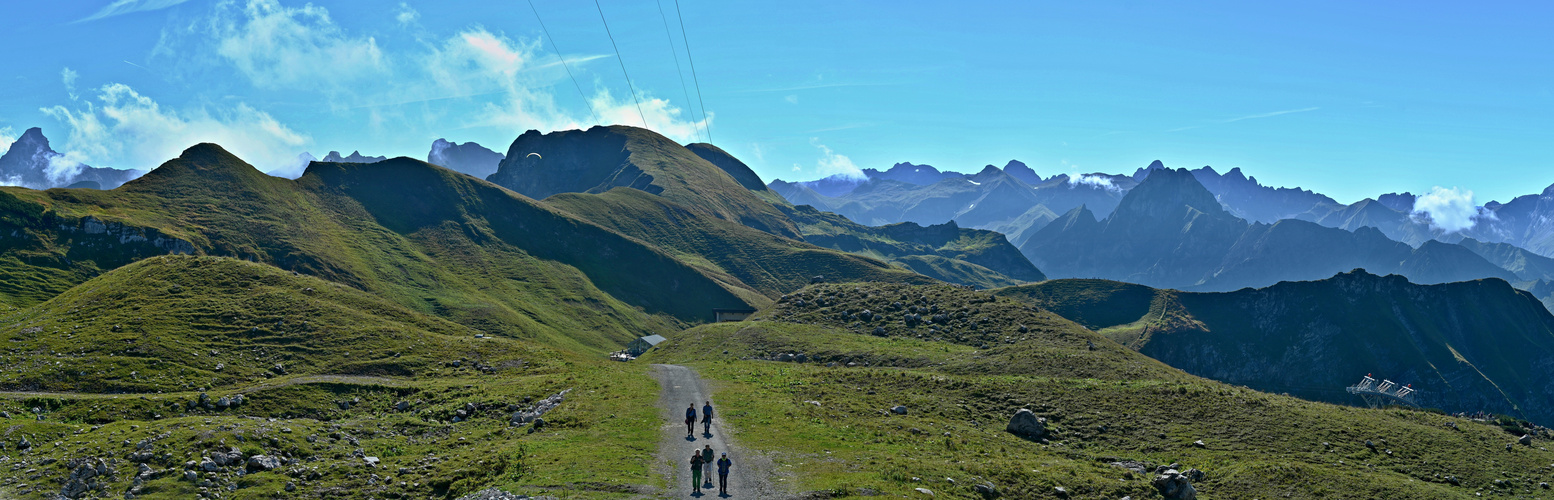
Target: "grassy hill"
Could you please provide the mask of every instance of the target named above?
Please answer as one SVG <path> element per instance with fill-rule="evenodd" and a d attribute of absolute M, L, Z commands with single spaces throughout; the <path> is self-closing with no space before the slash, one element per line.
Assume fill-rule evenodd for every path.
<path fill-rule="evenodd" d="M 1042 279 L 1041 273 L 998 234 L 986 231 L 934 236 L 934 241 L 895 241 L 890 233 L 863 226 L 836 215 L 798 209 L 764 185 L 747 165 L 720 149 L 708 144 L 679 145 L 651 131 L 622 125 L 542 134 L 530 130 L 514 142 L 502 167 L 490 180 L 530 197 L 555 202 L 602 225 L 622 230 L 643 240 L 707 259 L 709 255 L 685 243 L 700 236 L 668 234 L 667 227 L 643 232 L 641 220 L 660 220 L 665 216 L 656 208 L 640 203 L 624 204 L 612 199 L 557 195 L 574 194 L 603 194 L 625 186 L 655 196 L 697 215 L 746 226 L 780 236 L 887 261 L 910 255 L 916 258 L 895 262 L 905 268 L 945 281 L 980 286 L 1001 286 Z M 883 252 L 842 241 L 857 236 L 880 242 L 891 248 Z M 845 279 L 855 279 L 851 272 L 818 261 L 814 276 L 829 268 Z M 768 294 L 777 289 L 761 282 L 748 285 Z M 589 200 L 596 200 L 606 206 L 587 207 Z M 713 222 L 697 223 L 703 229 Z M 839 232 L 848 234 L 834 239 Z"/>
<path fill-rule="evenodd" d="M 296 181 L 266 176 L 214 145 L 201 145 L 117 190 L 8 191 L 15 199 L 5 232 L 23 234 L 2 254 L 16 265 L 6 266 L 6 281 L 22 285 L 41 281 L 55 294 L 94 275 L 146 255 L 175 251 L 249 259 L 342 283 L 388 299 L 411 310 L 443 317 L 489 334 L 533 339 L 564 348 L 595 352 L 612 350 L 644 332 L 668 332 L 683 322 L 706 321 L 711 308 L 745 306 L 738 288 L 724 285 L 658 249 L 485 182 L 413 159 L 399 158 L 373 164 L 315 164 Z M 16 307 L 33 304 L 45 294 L 7 296 Z"/>
<path fill-rule="evenodd" d="M 0 317 L 8 348 L 0 358 L 0 387 L 9 390 L 73 391 L 101 393 L 174 391 L 234 386 L 275 376 L 332 374 L 405 376 L 425 372 L 453 359 L 479 360 L 490 365 L 541 368 L 558 361 L 559 354 L 536 346 L 474 339 L 475 329 L 412 311 L 362 291 L 313 277 L 293 274 L 270 266 L 229 258 L 184 256 L 164 256 L 145 259 L 103 274 L 41 304 Z"/>
<path fill-rule="evenodd" d="M 763 305 L 785 293 L 806 286 L 816 274 L 835 281 L 876 281 L 926 284 L 933 281 L 925 277 L 871 258 L 824 248 L 751 228 L 740 224 L 706 216 L 667 199 L 634 189 L 617 188 L 601 194 L 559 194 L 546 199 L 545 203 L 623 234 L 649 242 L 674 253 L 677 258 L 729 283 L 746 288 L 762 297 L 749 301 Z"/>
<path fill-rule="evenodd" d="M 1059 280 L 998 290 L 1000 296 L 1016 298 L 1067 317 L 1154 358 L 1197 375 L 1270 392 L 1287 393 L 1311 400 L 1356 404 L 1358 399 L 1342 390 L 1368 373 L 1415 386 L 1422 404 L 1452 412 L 1492 411 L 1545 423 L 1554 422 L 1554 374 L 1545 367 L 1554 366 L 1554 318 L 1536 298 L 1498 279 L 1420 286 L 1394 275 L 1382 277 L 1356 271 L 1317 281 L 1281 283 L 1267 288 L 1218 293 L 1189 293 L 1100 280 Z"/>
<path fill-rule="evenodd" d="M 878 227 L 863 226 L 835 213 L 823 212 L 808 206 L 796 206 L 783 209 L 799 226 L 805 241 L 824 247 L 856 253 L 899 263 L 905 267 L 946 282 L 989 288 L 1045 279 L 1045 275 L 1020 254 L 1000 233 L 984 230 L 960 228 L 953 222 L 925 227 L 910 222 Z"/>
<path fill-rule="evenodd" d="M 625 126 L 595 126 L 586 131 L 574 130 L 544 134 L 531 130 L 518 137 L 509 148 L 506 158 L 488 180 L 535 199 L 542 199 L 559 193 L 601 193 L 617 187 L 630 187 L 658 195 L 710 216 L 732 221 L 784 236 L 797 236 L 797 229 L 771 203 L 759 197 L 722 169 L 677 143 L 650 130 Z"/>
<path fill-rule="evenodd" d="M 991 483 L 1006 498 L 1161 498 L 1150 482 L 1155 467 L 1170 464 L 1205 472 L 1194 484 L 1200 498 L 1472 498 L 1501 495 L 1533 498 L 1547 493 L 1537 485 L 1554 475 L 1544 436 L 1530 446 L 1504 447 L 1517 438 L 1502 427 L 1420 411 L 1364 409 L 1311 402 L 1202 379 L 1162 366 L 1055 315 L 1007 297 L 940 286 L 833 284 L 808 288 L 758 314 L 762 320 L 699 326 L 676 335 L 648 355 L 647 361 L 687 363 L 718 384 L 721 415 L 740 426 L 739 439 L 766 453 L 782 470 L 791 470 L 798 489 L 831 496 L 916 495 L 915 488 L 930 489 L 936 498 L 983 498 L 974 486 Z M 930 324 L 908 325 L 895 310 L 879 321 L 859 322 L 858 308 L 888 306 L 895 302 L 944 311 L 979 310 L 990 319 L 984 327 L 947 322 L 948 333 L 932 332 Z M 1024 440 L 1005 431 L 1005 422 L 1021 407 L 1047 419 L 1049 434 L 1040 440 Z M 805 353 L 805 362 L 774 361 L 783 354 Z M 875 326 L 887 327 L 883 336 L 872 333 Z"/>

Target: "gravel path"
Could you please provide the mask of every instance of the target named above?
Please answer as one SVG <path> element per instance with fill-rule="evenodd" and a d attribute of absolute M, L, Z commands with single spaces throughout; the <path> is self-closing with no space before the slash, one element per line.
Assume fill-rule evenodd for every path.
<path fill-rule="evenodd" d="M 683 366 L 655 364 L 653 374 L 661 385 L 661 396 L 658 405 L 664 420 L 659 456 L 661 463 L 672 464 L 671 468 L 661 471 L 666 475 L 670 490 L 665 493 L 665 498 L 726 498 L 771 499 L 789 497 L 788 493 L 775 484 L 772 464 L 767 458 L 747 451 L 732 441 L 730 424 L 718 413 L 719 405 L 713 400 L 715 415 L 710 435 L 703 434 L 699 419 L 703 402 L 715 399 L 695 371 Z M 692 450 L 699 450 L 710 444 L 719 458 L 725 451 L 733 463 L 728 483 L 729 495 L 719 497 L 717 487 L 716 467 L 713 468 L 713 487 L 704 487 L 701 496 L 692 494 L 689 463 Z M 699 416 L 695 432 L 691 437 L 685 436 L 684 409 L 694 402 Z"/>

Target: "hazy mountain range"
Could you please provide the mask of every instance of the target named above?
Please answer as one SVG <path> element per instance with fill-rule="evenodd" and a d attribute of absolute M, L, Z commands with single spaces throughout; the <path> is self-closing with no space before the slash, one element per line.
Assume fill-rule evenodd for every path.
<path fill-rule="evenodd" d="M 859 177 L 837 175 L 814 181 L 790 182 L 775 179 L 769 186 L 796 204 L 806 204 L 839 213 L 858 221 L 873 224 L 901 222 L 938 223 L 953 219 L 968 227 L 1000 230 L 1016 245 L 1023 245 L 1033 232 L 1073 208 L 1084 205 L 1099 218 L 1107 217 L 1120 198 L 1152 172 L 1165 168 L 1158 160 L 1130 175 L 1095 173 L 1072 177 L 1063 173 L 1044 180 L 1024 164 L 1013 160 L 1001 170 L 990 165 L 975 174 L 940 171 L 930 166 L 900 163 L 885 172 L 866 168 Z M 1554 184 L 1537 194 L 1523 195 L 1508 202 L 1491 201 L 1480 207 L 1466 207 L 1472 213 L 1439 213 L 1446 209 L 1411 193 L 1389 193 L 1345 205 L 1319 193 L 1301 189 L 1265 186 L 1236 167 L 1223 174 L 1207 166 L 1191 170 L 1193 177 L 1214 196 L 1227 213 L 1251 221 L 1271 224 L 1283 219 L 1297 219 L 1349 230 L 1372 226 L 1391 239 L 1417 246 L 1430 239 L 1453 243 L 1469 237 L 1483 242 L 1511 244 L 1544 256 L 1554 256 Z M 1021 182 L 984 182 L 999 177 L 996 171 Z"/>

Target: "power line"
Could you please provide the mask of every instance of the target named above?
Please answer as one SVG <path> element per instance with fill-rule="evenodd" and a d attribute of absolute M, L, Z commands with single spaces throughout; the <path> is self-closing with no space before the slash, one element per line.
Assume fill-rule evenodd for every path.
<path fill-rule="evenodd" d="M 642 120 L 644 128 L 650 128 L 647 123 L 638 98 L 625 67 L 623 59 L 608 27 L 608 25 L 598 0 L 595 0 L 596 6 L 601 17 L 602 22 L 612 43 L 612 46 L 616 52 L 618 61 L 628 82 L 628 88 L 631 92 L 639 112 L 639 116 Z M 694 66 L 693 68 L 693 77 L 694 75 Z"/>
<path fill-rule="evenodd" d="M 595 119 L 596 123 L 603 125 L 602 121 L 597 113 L 593 108 L 589 100 L 570 70 L 556 44 L 544 24 L 537 10 L 534 6 L 532 0 L 528 0 L 529 5 L 552 47 L 570 78 L 573 82 L 581 97 L 590 110 Z"/>
<path fill-rule="evenodd" d="M 655 0 L 660 11 L 661 16 L 666 32 L 666 37 L 668 40 L 671 48 L 671 52 L 676 64 L 677 74 L 682 84 L 682 89 L 686 99 L 687 107 L 690 107 L 690 101 L 687 86 L 683 78 L 683 71 L 678 63 L 678 57 L 677 52 L 673 43 L 671 31 L 667 23 L 667 18 L 662 8 L 661 0 Z M 691 116 L 695 120 L 695 110 L 691 108 Z"/>
<path fill-rule="evenodd" d="M 695 82 L 698 93 L 698 103 L 701 105 L 703 121 L 706 131 L 709 143 L 711 143 L 712 139 L 710 129 L 710 121 L 706 121 L 706 112 L 704 103 L 702 100 L 702 93 L 699 87 L 699 80 L 696 73 L 694 62 L 689 45 L 688 37 L 685 30 L 683 19 L 683 15 L 680 10 L 678 0 L 675 0 L 677 14 L 682 30 L 682 34 L 687 50 L 687 55 L 693 74 L 693 81 Z"/>

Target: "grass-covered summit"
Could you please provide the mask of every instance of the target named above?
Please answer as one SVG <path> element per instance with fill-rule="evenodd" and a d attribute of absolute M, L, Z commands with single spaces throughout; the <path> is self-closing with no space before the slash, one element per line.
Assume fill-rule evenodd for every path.
<path fill-rule="evenodd" d="M 678 143 L 650 130 L 625 126 L 596 126 L 586 130 L 569 130 L 545 134 L 532 130 L 518 137 L 509 148 L 506 158 L 488 180 L 535 199 L 542 199 L 558 193 L 601 193 L 616 187 L 630 187 L 661 196 L 708 215 L 785 236 L 797 236 L 797 230 L 772 204 L 758 197 L 728 173 Z"/>

